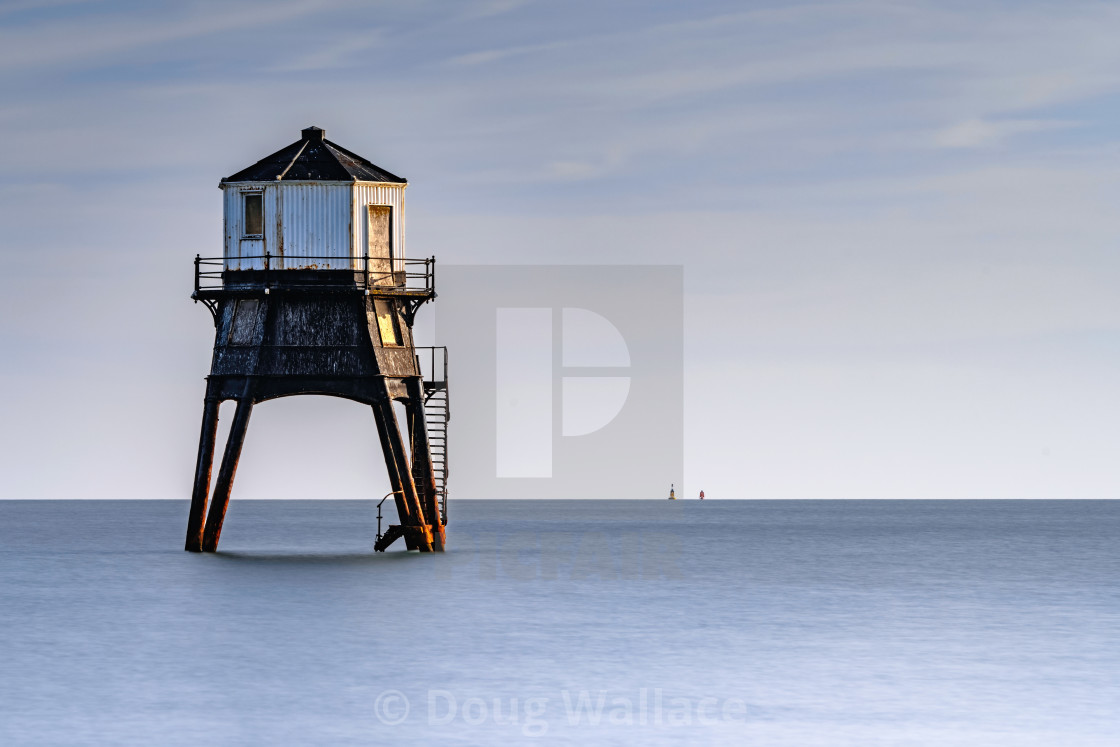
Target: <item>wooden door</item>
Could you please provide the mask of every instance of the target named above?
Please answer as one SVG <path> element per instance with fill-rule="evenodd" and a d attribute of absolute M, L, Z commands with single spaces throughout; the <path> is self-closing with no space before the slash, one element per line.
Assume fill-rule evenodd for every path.
<path fill-rule="evenodd" d="M 392 212 L 391 206 L 371 205 L 368 209 L 368 251 L 371 282 L 382 285 L 393 285 Z"/>

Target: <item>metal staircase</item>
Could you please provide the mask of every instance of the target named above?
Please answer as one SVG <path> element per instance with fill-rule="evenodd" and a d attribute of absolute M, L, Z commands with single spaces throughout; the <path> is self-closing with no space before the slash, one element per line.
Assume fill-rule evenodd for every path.
<path fill-rule="evenodd" d="M 450 419 L 449 396 L 447 370 L 447 347 L 416 347 L 423 380 L 425 418 L 434 473 L 436 494 L 439 504 L 442 524 L 447 525 L 447 479 L 448 475 L 447 446 L 448 423 Z"/>

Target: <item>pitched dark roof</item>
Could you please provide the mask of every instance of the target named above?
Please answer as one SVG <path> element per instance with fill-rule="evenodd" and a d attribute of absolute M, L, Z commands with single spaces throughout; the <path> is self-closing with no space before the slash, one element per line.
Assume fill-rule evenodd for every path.
<path fill-rule="evenodd" d="M 310 127 L 303 130 L 300 140 L 270 155 L 251 166 L 221 180 L 223 182 L 273 182 L 278 180 L 301 181 L 311 180 L 322 181 L 365 181 L 395 183 L 407 183 L 407 179 L 395 175 L 377 166 L 365 159 L 325 139 L 325 131 L 317 127 Z"/>

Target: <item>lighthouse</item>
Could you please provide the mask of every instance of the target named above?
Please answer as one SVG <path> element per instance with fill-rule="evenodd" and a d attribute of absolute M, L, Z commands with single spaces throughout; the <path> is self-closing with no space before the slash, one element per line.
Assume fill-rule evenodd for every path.
<path fill-rule="evenodd" d="M 186 551 L 216 551 L 252 409 L 259 404 L 285 396 L 324 395 L 340 397 L 371 407 L 399 519 L 374 545 L 379 552 L 401 538 L 409 550 L 442 551 L 445 545 L 448 400 L 446 348 L 416 348 L 411 330 L 419 307 L 435 298 L 435 258 L 411 259 L 405 253 L 405 180 L 327 139 L 322 128 L 303 129 L 299 140 L 219 182 L 223 194 L 224 244 L 221 257 L 195 257 L 194 300 L 210 308 L 216 331 L 210 373 L 206 380 L 202 424 L 186 540 Z M 219 407 L 226 400 L 237 403 L 211 495 Z M 399 423 L 392 403 L 404 405 L 404 427 Z"/>

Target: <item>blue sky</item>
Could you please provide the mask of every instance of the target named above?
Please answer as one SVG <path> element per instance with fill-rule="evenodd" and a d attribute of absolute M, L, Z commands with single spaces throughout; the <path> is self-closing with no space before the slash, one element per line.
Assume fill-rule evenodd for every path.
<path fill-rule="evenodd" d="M 1120 366 L 1120 216 L 1120 4 L 1097 2 L 459 2 L 188 2 L 89 2 L 0 3 L 0 189 L 5 407 L 0 433 L 7 497 L 186 497 L 212 332 L 206 311 L 189 303 L 190 257 L 218 253 L 221 220 L 217 180 L 295 139 L 298 129 L 317 123 L 336 141 L 409 178 L 409 251 L 459 263 L 681 263 L 686 274 L 686 489 L 724 497 L 948 498 L 1119 497 Z M 363 407 L 291 400 L 255 413 L 237 495 L 365 497 L 384 479 L 367 451 L 377 443 Z M 298 426 L 314 463 L 333 460 L 358 468 L 274 476 L 267 457 Z"/>

